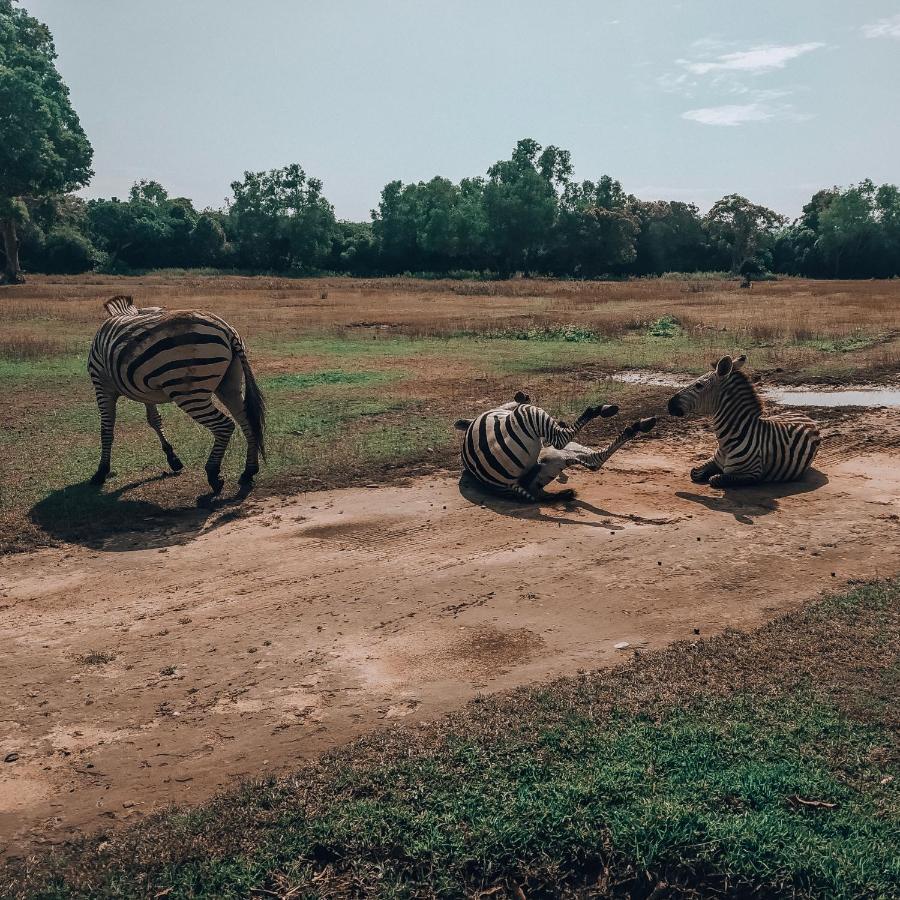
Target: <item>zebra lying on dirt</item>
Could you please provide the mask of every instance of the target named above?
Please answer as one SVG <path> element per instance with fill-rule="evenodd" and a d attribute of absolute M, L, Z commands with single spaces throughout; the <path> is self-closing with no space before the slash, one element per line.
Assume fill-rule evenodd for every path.
<path fill-rule="evenodd" d="M 466 432 L 461 450 L 464 469 L 482 485 L 494 491 L 531 502 L 542 500 L 569 500 L 576 494 L 571 489 L 551 494 L 544 491 L 545 486 L 557 478 L 564 483 L 567 479 L 564 469 L 573 465 L 580 465 L 590 470 L 597 470 L 622 446 L 640 433 L 647 433 L 655 426 L 655 419 L 645 419 L 632 423 L 602 452 L 571 442 L 581 429 L 594 418 L 615 416 L 619 408 L 614 405 L 593 406 L 585 410 L 572 427 L 557 421 L 541 408 L 531 405 L 527 396 L 519 391 L 514 401 L 483 413 L 473 420 L 458 420 L 454 427 Z"/>
<path fill-rule="evenodd" d="M 690 472 L 692 481 L 719 487 L 745 486 L 763 482 L 781 482 L 799 479 L 812 462 L 822 440 L 815 422 L 803 414 L 791 412 L 762 416 L 762 403 L 754 386 L 742 369 L 747 356 L 735 357 L 725 356 L 712 365 L 712 370 L 691 386 L 673 395 L 668 402 L 668 412 L 674 416 L 686 416 L 694 413 L 712 415 L 719 446 L 713 457 Z"/>
<path fill-rule="evenodd" d="M 172 402 L 214 434 L 214 443 L 205 467 L 210 488 L 215 495 L 225 483 L 220 475 L 221 463 L 237 421 L 247 440 L 246 463 L 239 483 L 249 486 L 259 469 L 258 454 L 265 458 L 264 441 L 265 404 L 248 361 L 242 339 L 232 327 L 213 314 L 196 311 L 166 311 L 160 307 L 135 308 L 131 297 L 116 296 L 104 304 L 109 317 L 99 328 L 89 353 L 88 370 L 95 389 L 101 420 L 101 460 L 91 484 L 102 485 L 109 474 L 117 400 L 121 395 L 145 404 L 148 424 L 157 434 L 171 470 L 176 473 L 184 467 L 163 432 L 156 404 Z M 214 393 L 231 417 L 216 407 L 212 400 Z"/>

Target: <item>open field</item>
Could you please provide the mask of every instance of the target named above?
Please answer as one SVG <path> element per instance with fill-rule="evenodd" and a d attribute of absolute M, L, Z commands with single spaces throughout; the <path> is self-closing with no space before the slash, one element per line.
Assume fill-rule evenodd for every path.
<path fill-rule="evenodd" d="M 636 413 L 657 411 L 666 392 L 608 382 L 606 375 L 623 368 L 662 369 L 690 377 L 725 352 L 747 351 L 756 370 L 778 381 L 843 382 L 885 378 L 900 370 L 900 282 L 764 282 L 745 292 L 731 281 L 675 279 L 622 282 L 488 282 L 210 277 L 128 277 L 35 278 L 30 284 L 3 288 L 0 342 L 0 449 L 11 462 L 0 487 L 0 547 L 25 549 L 55 539 L 101 539 L 135 524 L 176 524 L 205 490 L 202 468 L 211 440 L 172 406 L 161 407 L 166 428 L 188 469 L 177 479 L 160 479 L 164 461 L 139 405 L 121 401 L 112 466 L 118 475 L 101 495 L 82 484 L 97 466 L 99 419 L 85 368 L 87 346 L 102 317 L 102 301 L 115 293 L 133 294 L 139 304 L 210 309 L 234 324 L 243 333 L 270 404 L 270 462 L 259 478 L 257 495 L 376 482 L 399 473 L 455 465 L 456 437 L 448 424 L 527 388 L 539 403 L 563 416 L 598 399 L 609 399 Z M 232 485 L 242 463 L 241 441 L 235 438 L 225 466 Z"/>
<path fill-rule="evenodd" d="M 245 896 L 254 886 L 284 897 L 372 893 L 380 870 L 385 896 L 498 889 L 490 896 L 554 895 L 558 888 L 652 891 L 657 881 L 686 886 L 754 883 L 767 895 L 888 896 L 890 820 L 896 809 L 896 722 L 885 701 L 897 687 L 897 583 L 868 586 L 743 638 L 723 631 L 757 627 L 839 585 L 897 574 L 900 539 L 900 416 L 893 408 L 814 410 L 826 440 L 813 473 L 802 483 L 723 492 L 690 484 L 686 473 L 712 446 L 701 424 L 669 420 L 615 457 L 599 475 L 576 474 L 574 503 L 532 508 L 486 498 L 458 481 L 456 419 L 509 399 L 518 388 L 565 417 L 598 400 L 617 402 L 624 418 L 662 412 L 672 388 L 610 379 L 623 368 L 662 372 L 686 381 L 720 355 L 743 350 L 768 384 L 895 382 L 900 369 L 900 282 L 768 282 L 743 292 L 733 282 L 674 279 L 623 283 L 306 280 L 154 276 L 143 278 L 44 278 L 0 292 L 0 441 L 9 470 L 0 483 L 0 563 L 0 628 L 8 635 L 0 672 L 13 713 L 0 721 L 0 801 L 0 851 L 13 858 L 104 827 L 119 832 L 89 873 L 76 860 L 36 863 L 31 887 L 10 875 L 22 896 L 128 896 L 172 888 L 165 896 Z M 139 304 L 212 309 L 241 330 L 270 407 L 269 460 L 249 501 L 234 494 L 244 443 L 233 439 L 223 499 L 198 506 L 210 437 L 176 409 L 161 407 L 169 436 L 188 468 L 178 477 L 162 476 L 164 459 L 138 405 L 121 401 L 111 479 L 101 492 L 84 483 L 96 466 L 100 431 L 84 358 L 106 297 L 132 293 Z M 184 817 L 153 818 L 170 803 L 203 804 L 241 778 L 287 777 L 230 794 Z M 591 425 L 585 438 L 599 445 L 624 424 L 616 419 Z M 66 867 L 70 888 L 50 887 L 47 865 Z M 308 766 L 318 753 L 372 732 L 363 742 Z M 632 668 L 611 675 L 583 674 L 634 656 Z M 145 886 L 123 860 L 152 872 Z M 609 792 L 619 782 L 629 785 L 620 804 Z M 415 726 L 385 735 L 384 727 L 401 721 Z M 698 642 L 666 655 L 666 644 Z M 492 702 L 483 694 L 520 689 Z M 233 828 L 242 808 L 249 827 Z"/>

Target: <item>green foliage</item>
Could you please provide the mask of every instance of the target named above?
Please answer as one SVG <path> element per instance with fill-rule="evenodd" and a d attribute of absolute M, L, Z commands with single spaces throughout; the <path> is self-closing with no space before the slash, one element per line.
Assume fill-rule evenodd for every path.
<path fill-rule="evenodd" d="M 99 262 L 99 255 L 87 236 L 72 226 L 63 225 L 54 227 L 47 236 L 43 248 L 43 271 L 50 273 L 76 274 L 92 270 Z"/>
<path fill-rule="evenodd" d="M 715 203 L 707 215 L 706 219 L 711 241 L 723 258 L 729 258 L 731 272 L 737 272 L 741 262 L 769 248 L 774 241 L 776 228 L 784 223 L 784 217 L 765 207 L 752 203 L 739 195 L 733 194 L 725 197 Z"/>
<path fill-rule="evenodd" d="M 321 265 L 331 253 L 336 224 L 333 209 L 322 194 L 322 182 L 308 176 L 298 164 L 265 172 L 245 172 L 243 181 L 234 181 L 231 186 L 235 197 L 229 208 L 229 230 L 235 243 L 238 260 L 241 266 L 258 270 L 285 271 L 308 271 Z"/>
<path fill-rule="evenodd" d="M 648 334 L 653 337 L 671 338 L 679 334 L 681 330 L 680 324 L 676 318 L 670 315 L 665 315 L 652 322 L 648 329 Z"/>
<path fill-rule="evenodd" d="M 19 198 L 38 197 L 67 192 L 87 184 L 93 173 L 90 168 L 92 150 L 69 99 L 68 91 L 55 66 L 56 52 L 48 28 L 8 0 L 0 0 L 0 158 L 0 223 L 3 233 L 6 276 L 13 281 L 19 278 L 18 245 L 15 226 L 21 223 L 23 207 Z"/>

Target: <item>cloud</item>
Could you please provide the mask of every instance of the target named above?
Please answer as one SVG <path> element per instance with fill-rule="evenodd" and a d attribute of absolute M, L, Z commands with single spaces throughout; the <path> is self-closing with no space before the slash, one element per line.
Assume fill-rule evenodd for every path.
<path fill-rule="evenodd" d="M 881 19 L 876 22 L 868 24 L 862 27 L 862 32 L 866 38 L 879 38 L 883 37 L 900 38 L 900 14 Z"/>
<path fill-rule="evenodd" d="M 746 104 L 731 104 L 687 110 L 680 116 L 684 119 L 697 122 L 704 125 L 733 127 L 753 122 L 763 122 L 775 120 L 784 120 L 803 121 L 811 116 L 797 112 L 790 104 L 772 104 L 759 101 Z"/>
<path fill-rule="evenodd" d="M 692 73 L 700 76 L 716 72 L 742 72 L 754 74 L 784 68 L 788 62 L 802 55 L 825 46 L 822 42 L 808 42 L 794 45 L 769 45 L 754 47 L 747 50 L 722 54 L 709 61 L 695 61 L 680 59 L 675 61 Z"/>

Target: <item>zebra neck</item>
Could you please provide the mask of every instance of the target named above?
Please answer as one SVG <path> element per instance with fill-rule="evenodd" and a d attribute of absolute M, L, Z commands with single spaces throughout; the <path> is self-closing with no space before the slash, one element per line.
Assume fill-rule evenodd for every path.
<path fill-rule="evenodd" d="M 716 434 L 720 441 L 736 433 L 742 432 L 752 420 L 760 418 L 762 411 L 762 405 L 753 385 L 741 374 L 732 377 L 722 388 L 713 423 Z"/>

